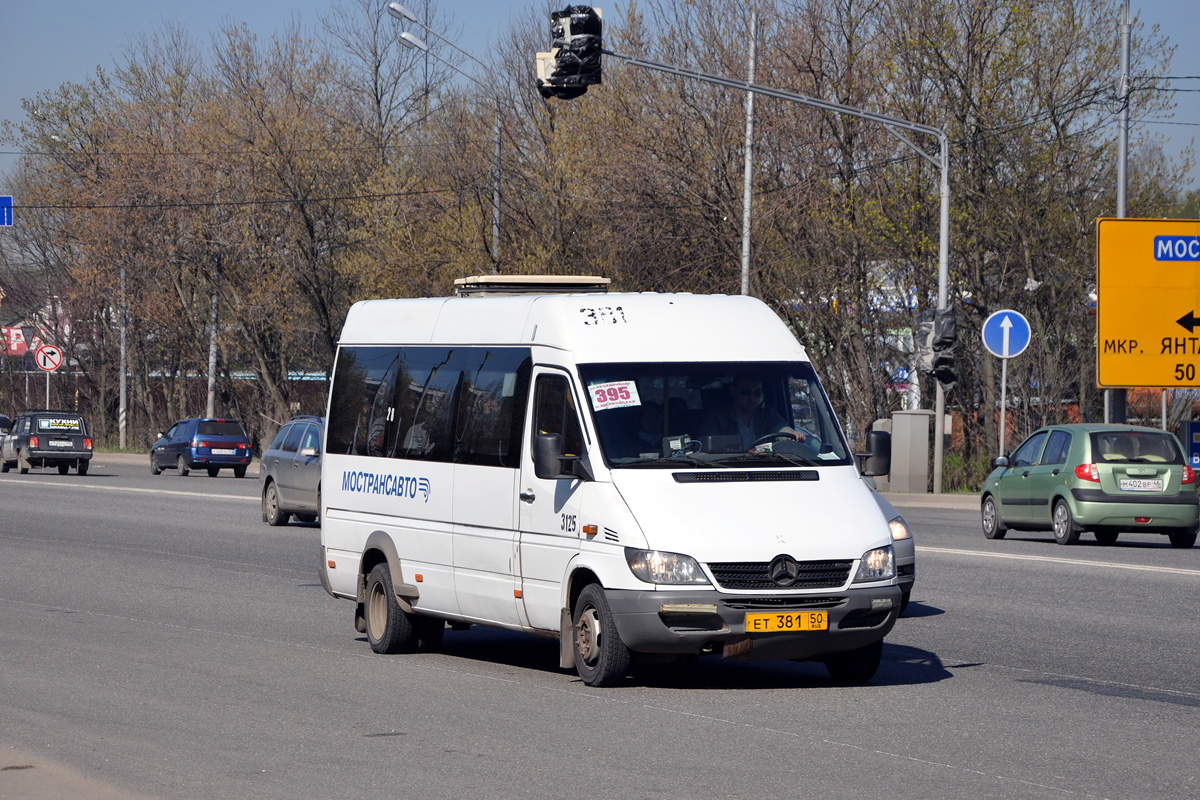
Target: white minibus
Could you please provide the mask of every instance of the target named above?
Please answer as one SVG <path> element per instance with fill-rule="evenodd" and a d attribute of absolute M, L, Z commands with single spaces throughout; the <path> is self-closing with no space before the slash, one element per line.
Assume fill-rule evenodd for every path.
<path fill-rule="evenodd" d="M 853 454 L 804 348 L 770 308 L 754 298 L 722 295 L 579 293 L 363 301 L 350 308 L 340 339 L 328 405 L 321 502 L 322 583 L 330 594 L 356 603 L 355 625 L 379 654 L 437 648 L 446 630 L 488 625 L 559 638 L 562 667 L 574 667 L 588 686 L 619 685 L 638 664 L 680 661 L 707 654 L 736 659 L 790 659 L 822 662 L 837 682 L 865 682 L 874 675 L 901 602 L 889 522 L 861 476 L 888 473 L 891 443 L 887 433 L 872 432 L 866 454 Z"/>

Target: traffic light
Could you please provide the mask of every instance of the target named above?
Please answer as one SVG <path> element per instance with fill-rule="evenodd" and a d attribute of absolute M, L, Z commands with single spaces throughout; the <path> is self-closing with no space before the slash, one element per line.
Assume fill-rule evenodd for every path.
<path fill-rule="evenodd" d="M 601 83 L 601 56 L 603 48 L 601 12 L 589 6 L 574 5 L 551 14 L 551 51 L 537 53 L 537 85 L 541 96 L 569 99 L 583 95 L 589 86 Z"/>
<path fill-rule="evenodd" d="M 953 387 L 957 380 L 954 358 L 957 345 L 957 322 L 952 308 L 925 311 L 918 315 L 916 340 L 919 368 L 923 373 L 932 374 L 947 391 Z"/>

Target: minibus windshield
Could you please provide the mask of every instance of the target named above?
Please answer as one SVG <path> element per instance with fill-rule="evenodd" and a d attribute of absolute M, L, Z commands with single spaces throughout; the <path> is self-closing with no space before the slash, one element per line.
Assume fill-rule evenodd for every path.
<path fill-rule="evenodd" d="M 584 363 L 579 369 L 605 461 L 612 468 L 627 468 L 832 466 L 851 464 L 851 454 L 812 366 L 805 362 Z"/>

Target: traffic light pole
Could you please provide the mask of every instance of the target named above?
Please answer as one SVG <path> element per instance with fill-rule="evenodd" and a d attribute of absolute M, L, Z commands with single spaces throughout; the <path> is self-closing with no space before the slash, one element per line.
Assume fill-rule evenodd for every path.
<path fill-rule="evenodd" d="M 942 129 L 807 96 L 755 84 L 750 81 L 740 81 L 658 62 L 619 54 L 609 50 L 601 50 L 604 55 L 619 59 L 635 66 L 793 102 L 878 123 L 912 150 L 940 170 L 939 260 L 938 283 L 938 310 L 946 310 L 948 303 L 948 256 L 950 191 L 949 186 L 949 147 L 947 134 Z M 942 480 L 945 426 L 945 390 L 935 377 L 936 394 L 933 481 L 933 494 L 941 494 Z M 920 134 L 935 137 L 939 144 L 939 155 L 935 157 L 916 145 L 904 133 Z"/>

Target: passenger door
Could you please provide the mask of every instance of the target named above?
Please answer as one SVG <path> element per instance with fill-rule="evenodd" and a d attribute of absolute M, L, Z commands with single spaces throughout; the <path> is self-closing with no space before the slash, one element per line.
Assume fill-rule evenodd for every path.
<path fill-rule="evenodd" d="M 28 421 L 28 417 L 18 416 L 13 422 L 9 434 L 3 438 L 3 459 L 7 461 L 15 461 L 17 457 L 16 452 L 16 445 L 18 436 L 22 429 L 23 424 L 27 430 Z"/>
<path fill-rule="evenodd" d="M 999 479 L 1000 486 L 997 495 L 1001 508 L 1001 514 L 1006 522 L 1029 523 L 1034 519 L 1030 504 L 1030 484 L 1029 479 L 1047 437 L 1047 431 L 1042 430 L 1034 433 L 1011 455 L 1009 466 Z"/>
<path fill-rule="evenodd" d="M 581 507 L 583 480 L 574 477 L 538 478 L 534 472 L 533 443 L 540 432 L 562 435 L 565 454 L 587 459 L 587 447 L 578 411 L 579 405 L 572 381 L 565 371 L 552 368 L 535 368 L 533 400 L 521 464 L 519 506 L 521 586 L 525 611 L 531 627 L 546 630 L 558 630 L 562 582 L 568 563 L 579 552 Z"/>
<path fill-rule="evenodd" d="M 1051 430 L 1041 457 L 1037 463 L 1030 471 L 1028 482 L 1030 520 L 1044 524 L 1047 528 L 1052 527 L 1050 498 L 1055 488 L 1065 480 L 1065 476 L 1061 474 L 1066 467 L 1067 456 L 1071 442 L 1071 434 L 1063 430 Z"/>
<path fill-rule="evenodd" d="M 164 443 L 157 448 L 154 454 L 157 465 L 164 468 L 174 466 L 175 460 L 175 448 L 173 447 L 181 423 L 175 423 L 167 432 L 163 434 Z"/>
<path fill-rule="evenodd" d="M 318 513 L 316 496 L 321 474 L 321 440 L 319 428 L 313 424 L 307 424 L 304 428 L 293 463 L 292 472 L 294 476 L 295 507 L 307 509 L 314 513 Z"/>
<path fill-rule="evenodd" d="M 306 426 L 299 423 L 293 423 L 279 450 L 278 464 L 274 474 L 277 480 L 279 497 L 281 505 L 289 509 L 294 508 L 296 504 L 296 497 L 298 493 L 296 469 L 296 457 L 302 435 Z"/>

